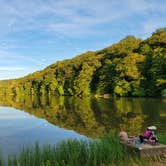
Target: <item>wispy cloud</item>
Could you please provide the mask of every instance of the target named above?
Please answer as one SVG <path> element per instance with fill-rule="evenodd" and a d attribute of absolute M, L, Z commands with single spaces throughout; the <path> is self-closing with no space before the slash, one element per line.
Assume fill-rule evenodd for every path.
<path fill-rule="evenodd" d="M 5 50 L 0 50 L 0 79 L 4 79 L 20 77 L 27 74 L 31 72 L 33 72 L 39 68 L 36 66 L 41 66 L 44 62 L 37 59 L 35 59 L 29 56 L 25 56 L 13 53 L 9 51 Z"/>
<path fill-rule="evenodd" d="M 14 71 L 27 70 L 27 68 L 23 67 L 19 67 L 15 66 L 17 67 L 13 66 L 12 67 L 10 66 L 6 66 L 4 67 L 0 67 L 0 71 Z"/>
<path fill-rule="evenodd" d="M 82 0 L 46 0 L 12 0 L 8 1 L 4 0 L 0 0 L 0 66 L 8 68 L 11 64 L 16 69 L 25 69 L 30 72 L 38 66 L 40 68 L 47 65 L 52 59 L 58 60 L 64 58 L 68 58 L 71 54 L 75 55 L 88 49 L 98 49 L 106 46 L 102 43 L 114 42 L 131 33 L 141 37 L 148 36 L 157 28 L 166 26 L 165 19 L 166 21 L 166 1 L 164 0 L 106 0 Z M 1 75 L 5 75 L 5 71 L 3 74 L 1 69 Z M 26 65 L 26 69 L 21 68 Z M 8 70 L 12 71 L 12 67 Z M 98 46 L 94 43 L 99 43 Z"/>
<path fill-rule="evenodd" d="M 11 33 L 15 31 L 34 30 L 39 30 L 47 31 L 56 32 L 67 35 L 74 34 L 78 35 L 81 33 L 92 33 L 95 31 L 94 27 L 100 24 L 109 23 L 113 21 L 118 19 L 122 19 L 135 13 L 141 15 L 153 11 L 157 12 L 157 11 L 161 12 L 165 10 L 166 2 L 162 0 L 158 2 L 154 0 L 119 0 L 120 1 L 114 0 L 103 0 L 102 2 L 98 0 L 92 0 L 90 1 L 86 0 L 82 1 L 76 0 L 71 0 L 51 1 L 53 0 L 46 1 L 38 0 L 32 1 L 34 0 L 25 1 L 15 0 L 7 2 L 2 0 L 0 3 L 0 24 L 2 28 L 2 33 Z"/>

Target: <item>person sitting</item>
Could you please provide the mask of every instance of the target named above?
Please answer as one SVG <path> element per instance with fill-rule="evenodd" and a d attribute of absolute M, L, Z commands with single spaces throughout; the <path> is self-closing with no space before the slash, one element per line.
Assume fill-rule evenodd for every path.
<path fill-rule="evenodd" d="M 143 133 L 144 134 L 139 136 L 141 144 L 142 143 L 144 142 L 145 143 L 153 143 L 151 144 L 159 142 L 158 141 L 158 139 L 156 135 L 155 134 L 155 130 L 157 129 L 156 126 L 149 126 L 151 127 L 147 127 L 146 131 Z"/>
<path fill-rule="evenodd" d="M 135 137 L 128 137 L 128 135 L 125 131 L 121 131 L 119 134 L 120 141 L 123 143 L 134 143 L 135 141 Z"/>
<path fill-rule="evenodd" d="M 120 141 L 123 143 L 127 143 L 128 139 L 128 135 L 125 131 L 121 131 L 119 134 Z"/>
<path fill-rule="evenodd" d="M 144 133 L 142 133 L 144 134 L 139 136 L 141 143 L 146 142 L 147 142 L 152 134 L 150 130 L 149 129 L 148 127 Z"/>
<path fill-rule="evenodd" d="M 156 135 L 154 130 L 150 132 L 152 133 L 149 139 L 149 143 L 153 144 L 158 143 L 159 139 L 158 141 L 157 135 Z"/>

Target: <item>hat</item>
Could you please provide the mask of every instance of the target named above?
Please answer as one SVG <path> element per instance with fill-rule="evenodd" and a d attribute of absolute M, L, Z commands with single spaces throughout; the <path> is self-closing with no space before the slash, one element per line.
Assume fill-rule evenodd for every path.
<path fill-rule="evenodd" d="M 147 129 L 152 130 L 156 130 L 158 128 L 155 126 L 150 126 L 148 127 L 147 128 Z"/>

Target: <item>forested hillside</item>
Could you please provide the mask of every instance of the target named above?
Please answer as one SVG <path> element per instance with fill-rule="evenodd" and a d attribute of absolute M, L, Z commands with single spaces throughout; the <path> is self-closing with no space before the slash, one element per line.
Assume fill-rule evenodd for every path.
<path fill-rule="evenodd" d="M 34 95 L 38 96 L 47 95 L 62 95 L 83 96 L 87 96 L 93 94 L 100 96 L 100 95 L 109 94 L 113 96 L 161 96 L 166 97 L 166 28 L 162 28 L 153 33 L 151 37 L 145 40 L 137 39 L 132 36 L 127 36 L 126 38 L 115 44 L 102 50 L 94 52 L 87 52 L 72 59 L 61 61 L 51 65 L 41 71 L 36 72 L 19 79 L 0 81 L 0 95 L 6 95 L 19 96 Z"/>

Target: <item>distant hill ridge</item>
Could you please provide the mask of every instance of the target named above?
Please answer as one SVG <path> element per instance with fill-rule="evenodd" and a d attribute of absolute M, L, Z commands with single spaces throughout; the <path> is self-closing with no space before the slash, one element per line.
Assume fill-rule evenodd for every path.
<path fill-rule="evenodd" d="M 139 97 L 144 96 L 151 96 L 156 97 L 161 96 L 166 97 L 166 28 L 162 28 L 153 33 L 151 37 L 145 40 L 137 39 L 132 36 L 127 36 L 126 38 L 111 46 L 95 52 L 90 51 L 71 59 L 57 62 L 40 71 L 35 72 L 22 78 L 3 81 L 0 81 L 0 95 L 20 96 L 33 95 L 40 96 L 45 95 L 60 95 L 83 96 L 87 96 L 93 94 L 97 96 L 101 96 L 105 94 L 108 94 L 112 96 L 135 96 Z"/>

